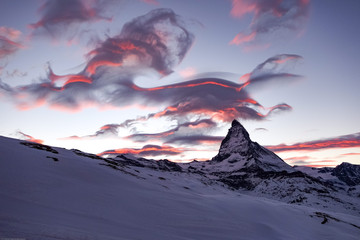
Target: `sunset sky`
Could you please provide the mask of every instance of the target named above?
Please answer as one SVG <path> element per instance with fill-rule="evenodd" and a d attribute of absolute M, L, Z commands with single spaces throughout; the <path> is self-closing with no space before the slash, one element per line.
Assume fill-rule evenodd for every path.
<path fill-rule="evenodd" d="M 360 57 L 360 0 L 335 1 L 285 0 L 57 0 L 0 0 L 0 106 L 1 116 L 0 135 L 40 142 L 49 145 L 76 149 L 101 155 L 129 153 L 152 159 L 166 159 L 182 162 L 210 159 L 215 155 L 233 119 L 238 119 L 249 132 L 252 139 L 272 150 L 291 165 L 334 166 L 342 162 L 360 164 L 360 81 L 359 77 Z"/>

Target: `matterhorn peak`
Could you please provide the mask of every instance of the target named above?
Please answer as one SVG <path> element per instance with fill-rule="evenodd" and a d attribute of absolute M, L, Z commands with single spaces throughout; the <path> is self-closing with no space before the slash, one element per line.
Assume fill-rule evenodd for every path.
<path fill-rule="evenodd" d="M 235 120 L 232 121 L 231 127 L 228 131 L 226 136 L 222 142 L 220 147 L 219 152 L 212 160 L 213 163 L 221 163 L 230 165 L 228 166 L 234 166 L 231 169 L 255 167 L 258 168 L 258 167 L 266 171 L 292 171 L 292 168 L 274 153 L 256 143 L 251 141 L 249 134 L 239 121 Z"/>
<path fill-rule="evenodd" d="M 229 130 L 226 136 L 223 140 L 220 147 L 219 152 L 219 154 L 214 158 L 216 158 L 218 162 L 220 159 L 224 159 L 228 157 L 233 153 L 240 153 L 240 155 L 245 156 L 248 151 L 251 144 L 251 141 L 248 133 L 244 127 L 242 126 L 240 122 L 235 119 L 232 122 L 231 128 Z"/>
<path fill-rule="evenodd" d="M 232 122 L 232 127 L 238 126 L 242 126 L 239 121 L 238 122 L 235 118 Z"/>

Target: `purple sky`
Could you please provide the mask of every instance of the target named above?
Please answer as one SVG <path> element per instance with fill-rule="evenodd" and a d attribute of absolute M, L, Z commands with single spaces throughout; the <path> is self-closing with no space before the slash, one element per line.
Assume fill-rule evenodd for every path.
<path fill-rule="evenodd" d="M 269 0 L 232 0 L 166 1 L 64 0 L 38 1 L 11 0 L 0 2 L 0 109 L 1 113 L 0 135 L 13 137 L 105 155 L 109 154 L 130 153 L 153 159 L 165 158 L 176 161 L 205 160 L 214 156 L 233 119 L 238 119 L 248 130 L 252 139 L 270 148 L 292 165 L 333 166 L 345 161 L 360 165 L 360 114 L 358 110 L 360 84 L 358 75 L 360 31 L 358 27 L 360 2 L 355 0 L 351 1 Z"/>

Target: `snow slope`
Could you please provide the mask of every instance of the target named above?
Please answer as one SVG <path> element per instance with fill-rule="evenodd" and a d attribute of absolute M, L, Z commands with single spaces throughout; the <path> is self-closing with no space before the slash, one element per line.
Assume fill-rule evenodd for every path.
<path fill-rule="evenodd" d="M 292 205 L 263 198 L 245 195 L 228 189 L 220 183 L 210 183 L 200 174 L 177 171 L 170 171 L 132 166 L 114 166 L 110 161 L 77 151 L 50 147 L 44 147 L 34 144 L 23 144 L 18 140 L 0 137 L 0 238 L 47 239 L 179 239 L 357 239 L 360 234 L 360 216 L 316 210 L 308 207 Z"/>

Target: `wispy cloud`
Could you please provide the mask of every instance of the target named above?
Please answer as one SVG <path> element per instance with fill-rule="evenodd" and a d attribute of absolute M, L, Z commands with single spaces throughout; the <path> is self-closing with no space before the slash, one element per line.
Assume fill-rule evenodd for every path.
<path fill-rule="evenodd" d="M 69 41 L 77 35 L 79 29 L 78 28 L 79 24 L 92 22 L 102 20 L 110 21 L 111 18 L 104 15 L 107 8 L 110 2 L 109 0 L 93 0 L 89 1 L 81 0 L 46 0 L 38 10 L 41 16 L 40 20 L 33 24 L 29 25 L 33 30 L 33 35 L 44 35 L 49 36 L 54 39 L 61 38 L 66 36 Z"/>
<path fill-rule="evenodd" d="M 159 2 L 155 0 L 139 0 L 141 1 L 148 4 L 153 5 L 154 5 L 158 6 L 159 4 Z"/>
<path fill-rule="evenodd" d="M 159 139 L 164 142 L 169 142 L 173 139 L 185 134 L 194 134 L 194 132 L 208 131 L 212 128 L 217 126 L 217 123 L 210 119 L 202 119 L 197 121 L 178 123 L 177 126 L 170 129 L 166 131 L 157 133 L 139 133 L 128 136 L 125 138 L 138 142 L 142 142 Z"/>
<path fill-rule="evenodd" d="M 165 142 L 168 143 L 174 143 L 187 145 L 200 144 L 217 144 L 221 142 L 224 138 L 224 136 L 220 136 L 200 135 L 189 135 L 187 136 L 182 136 L 174 137 L 167 141 Z"/>
<path fill-rule="evenodd" d="M 44 141 L 40 139 L 37 139 L 31 136 L 20 131 L 17 132 L 17 133 L 20 137 L 21 138 L 27 141 L 33 142 L 41 144 L 45 143 L 44 142 Z"/>
<path fill-rule="evenodd" d="M 268 131 L 268 129 L 264 128 L 255 128 L 254 131 Z"/>
<path fill-rule="evenodd" d="M 284 160 L 289 161 L 300 161 L 312 159 L 308 156 L 298 156 L 296 157 L 284 158 Z"/>
<path fill-rule="evenodd" d="M 343 153 L 345 154 L 341 154 L 341 156 L 359 156 L 360 154 L 360 153 Z"/>
<path fill-rule="evenodd" d="M 116 106 L 126 106 L 135 103 L 145 106 L 169 105 L 165 109 L 149 116 L 154 118 L 184 116 L 191 114 L 202 115 L 207 118 L 212 118 L 218 121 L 231 121 L 236 118 L 260 120 L 266 118 L 274 111 L 291 110 L 290 106 L 282 103 L 268 108 L 264 107 L 250 96 L 249 92 L 244 89 L 273 80 L 284 80 L 295 79 L 299 76 L 279 71 L 278 65 L 284 65 L 297 60 L 302 57 L 295 55 L 279 55 L 267 60 L 255 68 L 250 75 L 249 81 L 239 84 L 225 79 L 210 77 L 197 78 L 181 83 L 149 88 L 143 88 L 134 83 L 134 79 L 148 69 L 153 69 L 163 75 L 171 74 L 173 68 L 182 60 L 192 44 L 194 36 L 186 28 L 181 18 L 169 9 L 157 9 L 135 19 L 124 25 L 119 35 L 107 39 L 90 53 L 91 57 L 83 71 L 79 73 L 60 76 L 49 70 L 48 79 L 43 79 L 38 83 L 13 88 L 2 82 L 0 87 L 4 93 L 14 99 L 20 109 L 28 109 L 45 103 L 54 108 L 76 110 L 88 105 L 103 106 L 104 104 Z"/>
<path fill-rule="evenodd" d="M 4 26 L 0 26 L 0 60 L 12 55 L 20 49 L 25 47 L 18 41 L 18 40 L 21 34 L 22 33 L 18 30 L 11 28 L 6 27 Z"/>
<path fill-rule="evenodd" d="M 154 69 L 164 75 L 169 74 L 174 66 L 181 61 L 192 44 L 193 36 L 183 25 L 181 18 L 169 9 L 157 9 L 135 19 L 124 25 L 120 34 L 113 37 L 109 37 L 90 53 L 91 58 L 82 72 L 63 76 L 55 75 L 50 68 L 47 79 L 40 79 L 40 83 L 27 85 L 16 88 L 9 87 L 5 83 L 1 83 L 1 88 L 9 95 L 19 100 L 18 104 L 19 108 L 27 109 L 40 103 L 47 103 L 52 107 L 65 108 L 73 110 L 89 104 L 101 105 L 105 102 L 117 106 L 126 106 L 139 100 L 140 103 L 145 102 L 158 93 L 147 94 L 133 83 L 134 78 L 148 69 Z M 151 103 L 157 101 L 155 96 Z M 25 100 L 22 103 L 21 98 Z"/>
<path fill-rule="evenodd" d="M 242 45 L 247 47 L 267 43 L 266 38 L 270 37 L 269 35 L 275 32 L 287 32 L 285 33 L 293 32 L 297 33 L 303 30 L 306 21 L 308 17 L 309 11 L 310 0 L 289 0 L 285 1 L 271 0 L 232 0 L 232 8 L 230 13 L 233 18 L 241 18 L 247 14 L 252 14 L 252 19 L 248 29 L 244 30 L 236 35 L 230 44 Z"/>
<path fill-rule="evenodd" d="M 112 155 L 129 154 L 148 157 L 151 157 L 163 155 L 177 155 L 181 154 L 186 150 L 182 148 L 177 148 L 167 145 L 161 145 L 163 146 L 155 145 L 146 145 L 139 149 L 137 148 L 125 148 L 109 150 L 103 152 L 97 155 L 103 156 L 106 155 Z"/>
<path fill-rule="evenodd" d="M 141 76 L 152 76 L 151 80 L 157 80 L 172 73 L 174 68 L 183 60 L 194 41 L 194 36 L 187 28 L 185 21 L 170 9 L 156 9 L 125 24 L 118 35 L 108 37 L 97 45 L 88 55 L 88 59 L 82 72 L 65 75 L 56 75 L 50 67 L 46 78 L 40 79 L 38 83 L 32 83 L 24 86 L 12 87 L 5 83 L 0 81 L 0 90 L 3 95 L 14 101 L 18 108 L 23 110 L 44 105 L 61 110 L 79 110 L 88 106 L 96 106 L 100 108 L 105 106 L 124 107 L 135 105 L 154 108 L 152 113 L 120 123 L 115 123 L 104 125 L 94 133 L 86 136 L 72 136 L 64 139 L 88 139 L 111 136 L 139 142 L 154 142 L 183 144 L 204 143 L 216 144 L 220 142 L 223 137 L 211 136 L 213 129 L 234 119 L 265 120 L 273 113 L 287 111 L 293 109 L 288 104 L 282 103 L 272 106 L 264 106 L 251 95 L 260 87 L 269 85 L 274 81 L 289 82 L 300 78 L 301 76 L 289 73 L 286 68 L 299 60 L 301 56 L 290 54 L 277 55 L 266 60 L 258 65 L 239 82 L 229 81 L 235 75 L 231 73 L 206 73 L 194 75 L 188 80 L 173 84 L 160 85 L 153 81 L 152 87 L 143 87 L 134 80 Z M 135 125 L 143 124 L 148 120 L 165 120 L 172 123 L 160 132 L 138 132 Z M 119 136 L 119 128 L 132 129 L 131 134 L 124 136 Z"/>
<path fill-rule="evenodd" d="M 347 148 L 360 147 L 360 132 L 358 133 L 352 134 L 331 138 L 321 140 L 317 140 L 305 142 L 298 143 L 290 145 L 280 144 L 281 145 L 265 146 L 269 149 L 275 152 L 296 151 L 309 151 L 325 149 L 338 148 Z"/>

